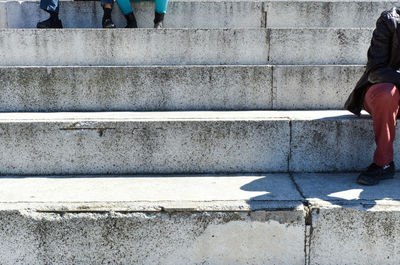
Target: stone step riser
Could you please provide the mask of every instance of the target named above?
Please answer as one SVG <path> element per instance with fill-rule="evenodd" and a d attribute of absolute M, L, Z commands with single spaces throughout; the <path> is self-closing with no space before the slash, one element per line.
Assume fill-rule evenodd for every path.
<path fill-rule="evenodd" d="M 179 120 L 157 121 L 142 120 L 119 122 L 75 119 L 65 122 L 50 121 L 42 122 L 23 121 L 0 124 L 1 139 L 0 172 L 4 174 L 32 174 L 36 175 L 61 174 L 150 174 L 188 173 L 286 171 L 289 146 L 289 121 L 220 120 L 214 121 L 206 118 L 192 121 Z M 159 113 L 157 117 L 162 117 L 164 113 Z M 118 112 L 113 115 L 119 117 Z"/>
<path fill-rule="evenodd" d="M 205 30 L 183 29 L 168 29 L 160 30 L 148 29 L 126 30 L 93 30 L 87 29 L 57 30 L 8 29 L 0 31 L 0 65 L 25 65 L 30 66 L 39 65 L 160 65 L 177 64 L 181 65 L 196 64 L 307 64 L 364 64 L 366 60 L 366 53 L 372 33 L 372 29 L 224 29 Z"/>
<path fill-rule="evenodd" d="M 172 1 L 169 4 L 164 26 L 168 28 L 259 28 L 265 26 L 265 16 L 262 2 L 186 2 Z M 21 2 L 13 1 L 0 2 L 0 28 L 36 28 L 36 25 L 39 20 L 45 19 L 49 16 L 39 8 L 39 2 L 33 1 L 25 1 Z M 62 1 L 60 7 L 60 17 L 65 28 L 102 28 L 101 22 L 103 11 L 99 1 L 80 2 L 70 1 Z M 134 8 L 134 12 L 140 28 L 152 28 L 154 16 L 154 3 L 148 2 L 139 2 L 133 4 Z M 113 20 L 117 27 L 125 27 L 126 21 L 119 9 L 116 3 L 112 15 Z"/>
<path fill-rule="evenodd" d="M 104 30 L 100 29 L 58 30 L 7 29 L 0 31 L 0 65 L 26 65 L 30 66 L 39 65 L 131 65 L 206 64 L 266 64 L 268 55 L 268 48 L 266 44 L 267 31 L 259 29 L 215 30 L 165 29 L 161 30 L 149 29 L 134 29 Z"/>
<path fill-rule="evenodd" d="M 27 264 L 46 264 L 50 263 L 65 264 L 155 264 L 183 265 L 188 264 L 269 264 L 282 264 L 287 265 L 304 264 L 304 223 L 301 211 L 261 211 L 253 213 L 242 212 L 192 213 L 98 213 L 94 212 L 84 213 L 55 213 L 17 212 L 1 211 L 0 234 L 2 238 L 0 245 L 2 249 L 0 257 L 4 265 L 20 263 Z"/>
<path fill-rule="evenodd" d="M 80 114 L 76 116 L 69 114 L 4 114 L 1 124 L 0 169 L 2 174 L 40 175 L 53 174 L 142 174 L 252 172 L 331 172 L 360 170 L 371 162 L 374 149 L 372 122 L 369 118 L 357 119 L 344 111 L 290 112 L 276 112 L 192 113 L 185 113 L 180 116 L 174 113 L 122 113 L 96 114 L 98 118 L 86 118 L 95 114 Z M 395 155 L 395 161 L 400 161 L 400 155 Z M 151 115 L 153 119 L 147 119 L 145 115 Z M 48 120 L 39 117 L 54 117 Z M 120 119 L 103 117 L 123 117 Z"/>
<path fill-rule="evenodd" d="M 316 27 L 337 28 L 362 28 L 375 27 L 376 21 L 384 10 L 388 10 L 398 5 L 398 2 L 382 1 L 272 1 L 265 3 L 265 10 L 267 14 L 267 27 L 298 28 Z"/>
<path fill-rule="evenodd" d="M 222 110 L 267 109 L 272 107 L 271 84 L 272 75 L 270 66 L 257 66 L 253 67 L 239 66 L 194 66 L 178 67 L 56 67 L 0 68 L 0 82 L 2 86 L 2 97 L 0 97 L 0 111 L 99 111 L 122 110 L 136 111 L 195 110 Z"/>
<path fill-rule="evenodd" d="M 114 111 L 118 110 L 133 111 L 145 111 L 218 110 L 253 110 L 284 109 L 341 109 L 348 95 L 364 70 L 364 66 L 326 66 L 188 66 L 164 67 L 0 67 L 0 82 L 2 86 L 2 97 L 0 97 L 0 111 Z"/>
<path fill-rule="evenodd" d="M 165 26 L 169 28 L 234 28 L 287 27 L 291 28 L 318 27 L 352 28 L 367 27 L 374 27 L 376 20 L 382 11 L 389 9 L 399 4 L 395 2 L 381 1 L 370 2 L 362 1 L 353 2 L 301 1 L 278 1 L 266 2 L 256 1 L 236 2 L 218 1 L 214 2 L 206 1 L 170 1 L 167 15 L 165 19 Z M 45 12 L 39 10 L 39 1 L 26 1 L 22 2 L 12 1 L 0 2 L 0 28 L 35 28 L 38 21 L 47 17 Z M 65 28 L 97 28 L 101 27 L 102 10 L 99 1 L 82 2 L 68 1 L 62 1 L 60 15 Z M 149 2 L 141 2 L 133 4 L 139 27 L 153 27 L 154 4 Z M 116 4 L 112 15 L 117 27 L 125 27 L 125 20 Z"/>

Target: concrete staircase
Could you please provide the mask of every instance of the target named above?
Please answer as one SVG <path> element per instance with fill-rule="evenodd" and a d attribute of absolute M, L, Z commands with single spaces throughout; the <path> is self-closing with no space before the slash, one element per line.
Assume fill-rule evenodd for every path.
<path fill-rule="evenodd" d="M 362 187 L 355 184 L 356 172 L 370 164 L 374 148 L 372 122 L 367 115 L 357 118 L 342 109 L 345 100 L 363 71 L 368 46 L 375 21 L 381 12 L 396 4 L 384 1 L 236 1 L 183 0 L 170 2 L 164 30 L 151 30 L 154 6 L 151 2 L 134 3 L 140 29 L 99 30 L 102 13 L 99 1 L 61 1 L 61 16 L 65 30 L 43 30 L 29 29 L 46 16 L 39 10 L 37 1 L 0 1 L 0 170 L 0 264 L 344 264 L 399 264 L 400 198 L 398 177 L 375 187 Z M 119 28 L 125 24 L 116 6 L 112 15 Z M 395 162 L 400 165 L 400 156 L 396 153 Z"/>

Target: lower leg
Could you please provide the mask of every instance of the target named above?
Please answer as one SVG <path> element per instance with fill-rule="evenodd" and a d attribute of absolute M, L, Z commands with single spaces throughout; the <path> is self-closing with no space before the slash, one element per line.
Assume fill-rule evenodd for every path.
<path fill-rule="evenodd" d="M 390 83 L 383 83 L 381 84 L 377 84 L 370 87 L 367 92 L 364 99 L 364 108 L 372 115 L 375 136 L 376 148 L 374 155 L 374 163 L 380 166 L 388 165 L 393 159 L 393 142 L 395 137 L 396 119 L 399 108 L 400 95 L 396 86 Z"/>
<path fill-rule="evenodd" d="M 163 23 L 165 12 L 166 14 L 168 4 L 168 0 L 155 0 L 155 13 L 154 24 L 154 28 L 161 28 L 163 27 Z"/>
<path fill-rule="evenodd" d="M 117 0 L 117 3 L 121 11 L 125 17 L 127 21 L 126 29 L 127 28 L 137 28 L 137 24 L 135 16 L 134 16 L 132 8 L 129 0 Z"/>
<path fill-rule="evenodd" d="M 40 8 L 41 8 L 45 11 L 50 14 L 50 18 L 46 20 L 37 23 L 37 28 L 63 28 L 62 23 L 58 16 L 59 8 L 59 1 L 57 0 L 41 0 L 40 4 Z"/>
<path fill-rule="evenodd" d="M 102 23 L 102 27 L 105 28 L 115 28 L 115 25 L 112 20 L 111 15 L 113 5 L 112 4 L 105 1 L 102 1 L 102 5 L 104 13 L 103 14 Z"/>

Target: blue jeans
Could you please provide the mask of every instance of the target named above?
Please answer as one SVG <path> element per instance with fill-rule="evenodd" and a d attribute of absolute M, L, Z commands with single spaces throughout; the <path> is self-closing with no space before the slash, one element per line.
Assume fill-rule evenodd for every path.
<path fill-rule="evenodd" d="M 44 10 L 54 12 L 59 13 L 59 0 L 41 0 L 40 3 L 40 8 Z M 104 4 L 109 4 L 113 5 L 114 1 L 112 0 L 101 0 L 101 3 Z"/>

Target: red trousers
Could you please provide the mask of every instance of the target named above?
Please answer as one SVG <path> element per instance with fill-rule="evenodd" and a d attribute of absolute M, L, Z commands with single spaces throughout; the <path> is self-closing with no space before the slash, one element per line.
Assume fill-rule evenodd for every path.
<path fill-rule="evenodd" d="M 370 86 L 364 98 L 364 109 L 371 114 L 373 121 L 373 125 L 375 136 L 376 148 L 373 161 L 379 166 L 383 166 L 393 161 L 393 142 L 395 137 L 396 127 L 396 118 L 399 110 L 400 94 L 396 86 L 390 83 L 381 83 Z"/>

